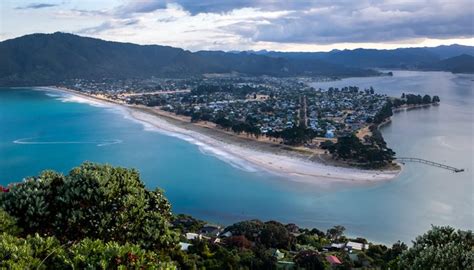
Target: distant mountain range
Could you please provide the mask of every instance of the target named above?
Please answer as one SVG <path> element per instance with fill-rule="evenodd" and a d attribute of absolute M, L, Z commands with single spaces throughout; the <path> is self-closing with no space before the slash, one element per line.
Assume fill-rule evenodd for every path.
<path fill-rule="evenodd" d="M 377 71 L 353 67 L 346 67 L 340 64 L 328 63 L 319 59 L 291 59 L 254 54 L 245 52 L 237 53 L 227 53 L 219 51 L 206 51 L 192 52 L 173 47 L 153 45 L 140 45 L 107 41 L 63 33 L 52 34 L 34 34 L 0 42 L 0 85 L 42 85 L 53 84 L 66 79 L 75 78 L 95 79 L 100 78 L 148 78 L 152 76 L 163 77 L 178 77 L 198 75 L 209 73 L 230 73 L 234 72 L 249 75 L 294 76 L 364 76 L 379 75 Z"/>
<path fill-rule="evenodd" d="M 343 64 L 348 67 L 367 68 L 387 68 L 406 69 L 435 70 L 450 71 L 456 73 L 474 73 L 474 63 L 473 59 L 474 53 L 474 47 L 470 46 L 456 45 L 416 48 L 403 48 L 391 50 L 360 49 L 350 50 L 334 50 L 330 52 L 290 52 L 258 51 L 252 53 L 263 55 L 288 59 L 306 59 L 319 60 L 334 64 Z"/>
<path fill-rule="evenodd" d="M 255 76 L 263 75 L 278 76 L 327 76 L 340 77 L 381 75 L 373 68 L 391 68 L 433 70 L 442 70 L 460 73 L 474 73 L 474 47 L 457 45 L 428 48 L 414 48 L 390 50 L 382 50 L 362 49 L 312 53 L 300 52 L 275 52 L 269 51 L 243 52 L 204 51 L 192 52 L 177 48 L 155 45 L 140 45 L 107 41 L 58 32 L 53 34 L 33 34 L 0 42 L 0 85 L 47 85 L 73 78 L 95 79 L 102 78 L 135 78 L 196 76 L 211 73 L 236 73 Z"/>

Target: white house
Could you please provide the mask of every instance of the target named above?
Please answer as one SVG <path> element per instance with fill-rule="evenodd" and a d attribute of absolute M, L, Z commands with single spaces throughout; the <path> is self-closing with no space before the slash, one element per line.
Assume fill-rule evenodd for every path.
<path fill-rule="evenodd" d="M 187 240 L 201 239 L 201 235 L 196 233 L 186 233 L 185 235 Z"/>
<path fill-rule="evenodd" d="M 347 250 L 348 249 L 357 250 L 359 251 L 364 250 L 369 248 L 369 244 L 365 244 L 356 242 L 349 241 L 346 245 Z"/>
<path fill-rule="evenodd" d="M 192 247 L 192 244 L 181 242 L 179 243 L 181 251 L 188 251 L 188 249 L 191 245 Z"/>

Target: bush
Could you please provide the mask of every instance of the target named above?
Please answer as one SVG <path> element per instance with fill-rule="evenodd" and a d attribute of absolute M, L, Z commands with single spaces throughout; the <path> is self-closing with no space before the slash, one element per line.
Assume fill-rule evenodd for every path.
<path fill-rule="evenodd" d="M 4 233 L 0 235 L 0 269 L 19 269 L 17 270 L 36 268 L 40 265 L 41 260 L 33 257 L 33 251 L 32 249 L 25 239 L 20 239 L 8 234 Z"/>
<path fill-rule="evenodd" d="M 6 233 L 12 235 L 17 235 L 21 230 L 16 225 L 16 219 L 15 219 L 2 209 L 0 207 L 0 233 Z"/>
<path fill-rule="evenodd" d="M 171 231 L 168 224 L 171 217 L 170 205 L 160 190 L 148 191 L 141 180 L 139 174 L 136 170 L 89 163 L 85 163 L 79 167 L 73 169 L 67 176 L 51 171 L 45 171 L 38 177 L 28 179 L 24 182 L 12 187 L 9 192 L 0 195 L 0 205 L 8 214 L 17 219 L 17 224 L 23 231 L 23 236 L 36 233 L 43 235 L 56 236 L 61 242 L 81 240 L 85 238 L 101 239 L 106 242 L 113 241 L 123 244 L 130 242 L 151 250 L 170 249 L 177 247 L 177 232 Z"/>
<path fill-rule="evenodd" d="M 431 230 L 421 236 L 418 236 L 414 242 L 412 247 L 403 252 L 399 260 L 399 268 L 404 269 L 474 269 L 474 239 L 472 231 L 462 231 L 449 227 L 441 227 L 433 226 Z"/>
<path fill-rule="evenodd" d="M 138 245 L 133 245 L 129 244 L 121 245 L 115 242 L 111 242 L 105 243 L 99 240 L 95 240 L 85 239 L 77 243 L 70 245 L 67 244 L 61 245 L 59 241 L 53 237 L 41 237 L 37 234 L 25 239 L 9 235 L 5 233 L 0 236 L 0 268 L 13 269 L 123 269 L 177 269 L 174 264 L 160 260 L 159 256 L 152 252 L 141 249 Z"/>
<path fill-rule="evenodd" d="M 137 245 L 129 245 L 131 244 L 119 245 L 118 243 L 114 242 L 105 243 L 99 240 L 94 240 L 86 239 L 71 247 L 69 252 L 70 256 L 70 265 L 75 269 L 175 269 L 175 267 L 172 263 L 161 262 L 155 253 L 143 250 Z"/>

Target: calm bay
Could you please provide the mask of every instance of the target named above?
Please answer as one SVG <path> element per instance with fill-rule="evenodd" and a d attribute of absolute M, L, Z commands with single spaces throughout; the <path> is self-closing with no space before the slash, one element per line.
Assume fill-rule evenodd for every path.
<path fill-rule="evenodd" d="M 351 78 L 338 81 L 314 83 L 314 88 L 340 87 L 354 85 L 364 89 L 373 86 L 377 92 L 399 97 L 402 92 L 441 96 L 441 105 L 396 113 L 391 123 L 383 128 L 382 132 L 388 144 L 398 155 L 423 158 L 466 169 L 462 174 L 420 164 L 406 164 L 398 177 L 390 181 L 367 185 L 352 185 L 331 183 L 313 184 L 301 183 L 268 173 L 192 140 L 162 133 L 150 126 L 133 120 L 118 108 L 89 103 L 75 97 L 50 91 L 38 91 L 31 88 L 0 88 L 0 185 L 18 182 L 25 177 L 38 174 L 42 170 L 48 168 L 66 172 L 86 160 L 136 168 L 140 171 L 147 186 L 163 188 L 176 213 L 186 213 L 210 221 L 225 224 L 245 219 L 274 219 L 283 222 L 292 222 L 302 226 L 324 229 L 340 224 L 346 227 L 349 235 L 362 236 L 377 242 L 391 243 L 397 240 L 408 241 L 429 228 L 430 224 L 449 225 L 464 229 L 474 229 L 474 110 L 473 75 L 454 74 L 441 72 L 394 71 L 394 77 Z"/>

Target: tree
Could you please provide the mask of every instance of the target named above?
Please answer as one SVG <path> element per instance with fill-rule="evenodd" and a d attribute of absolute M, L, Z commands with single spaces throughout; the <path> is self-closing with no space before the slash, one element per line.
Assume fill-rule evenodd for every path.
<path fill-rule="evenodd" d="M 394 159 L 395 153 L 390 149 L 386 147 L 386 144 L 379 130 L 373 125 L 370 128 L 372 135 L 368 140 L 368 144 L 364 144 L 353 134 L 348 135 L 341 137 L 339 137 L 337 142 L 333 147 L 327 148 L 335 158 L 340 158 L 344 160 L 354 161 L 359 163 L 359 165 L 369 168 L 380 168 L 390 163 Z"/>
<path fill-rule="evenodd" d="M 307 270 L 324 270 L 325 268 L 324 264 L 318 252 L 314 251 L 307 250 L 299 253 L 295 256 L 294 260 L 297 265 Z"/>
<path fill-rule="evenodd" d="M 90 163 L 85 163 L 74 169 L 67 176 L 51 171 L 45 171 L 39 177 L 29 178 L 24 182 L 12 187 L 9 192 L 3 194 L 0 198 L 0 205 L 8 214 L 17 219 L 18 226 L 23 230 L 22 235 L 38 233 L 42 235 L 56 236 L 62 242 L 80 240 L 86 238 L 97 238 L 107 242 L 114 241 L 121 243 L 131 242 L 151 250 L 167 249 L 176 247 L 178 238 L 176 233 L 170 230 L 168 223 L 171 217 L 171 206 L 161 191 L 157 189 L 152 191 L 146 190 L 137 170 Z"/>
<path fill-rule="evenodd" d="M 352 158 L 354 155 L 354 153 L 358 153 L 359 149 L 363 147 L 361 142 L 360 141 L 355 135 L 351 134 L 352 135 L 348 136 L 339 137 L 336 144 L 332 147 L 328 149 L 339 158 L 346 159 Z"/>
<path fill-rule="evenodd" d="M 317 235 L 313 235 L 306 233 L 304 233 L 297 236 L 297 240 L 298 244 L 303 245 L 309 245 L 315 248 L 320 249 L 322 246 L 319 238 Z"/>
<path fill-rule="evenodd" d="M 327 236 L 331 239 L 336 240 L 342 236 L 345 230 L 345 227 L 340 225 L 337 225 L 327 230 Z"/>
<path fill-rule="evenodd" d="M 290 249 L 295 242 L 295 238 L 288 231 L 286 227 L 282 224 L 278 222 L 274 221 L 267 221 L 265 225 L 261 231 L 260 236 L 260 241 L 265 247 L 269 248 L 273 248 Z"/>
<path fill-rule="evenodd" d="M 424 95 L 422 101 L 424 104 L 430 104 L 432 101 L 431 97 L 428 95 Z"/>
<path fill-rule="evenodd" d="M 232 127 L 232 121 L 222 116 L 218 117 L 215 121 L 215 123 L 225 129 L 230 129 L 228 128 Z"/>
<path fill-rule="evenodd" d="M 322 142 L 319 145 L 321 149 L 323 149 L 328 150 L 333 149 L 334 145 L 334 142 L 330 141 L 331 140 L 326 140 Z"/>
<path fill-rule="evenodd" d="M 379 124 L 381 123 L 393 115 L 393 111 L 392 110 L 393 104 L 389 101 L 387 101 L 381 109 L 375 116 L 373 120 L 373 121 L 375 124 Z"/>
<path fill-rule="evenodd" d="M 393 106 L 395 107 L 399 107 L 403 105 L 404 103 L 405 105 L 405 101 L 401 99 L 395 98 L 393 101 Z"/>
<path fill-rule="evenodd" d="M 299 145 L 304 143 L 312 139 L 315 135 L 311 129 L 308 129 L 302 126 L 292 126 L 294 127 L 284 129 L 280 134 L 281 138 L 283 139 L 285 144 L 292 145 Z"/>
<path fill-rule="evenodd" d="M 232 236 L 228 238 L 225 239 L 225 243 L 230 247 L 232 247 L 240 249 L 248 249 L 252 247 L 252 242 L 247 239 L 244 235 L 240 235 L 238 236 Z"/>
<path fill-rule="evenodd" d="M 191 232 L 195 232 L 201 229 L 201 228 L 207 223 L 201 220 L 197 219 L 196 219 L 191 216 L 183 214 L 180 214 L 172 218 L 172 224 L 174 229 L 178 229 L 183 233 Z"/>
<path fill-rule="evenodd" d="M 251 241 L 256 241 L 258 238 L 264 226 L 263 222 L 259 220 L 247 220 L 249 221 L 244 221 L 236 223 L 226 228 L 225 231 L 230 231 L 234 236 L 239 235 L 243 235 L 248 239 Z"/>
<path fill-rule="evenodd" d="M 439 96 L 435 95 L 434 97 L 433 95 L 432 103 L 439 103 L 440 101 L 440 100 Z"/>
<path fill-rule="evenodd" d="M 456 230 L 450 226 L 442 227 L 432 226 L 431 230 L 421 236 L 418 236 L 414 242 L 412 247 L 401 254 L 398 264 L 401 269 L 474 269 L 474 239 L 472 231 L 466 231 Z"/>
<path fill-rule="evenodd" d="M 6 233 L 12 235 L 17 235 L 21 230 L 16 225 L 16 220 L 12 217 L 6 212 L 2 209 L 0 207 L 0 234 L 2 233 Z"/>
<path fill-rule="evenodd" d="M 375 92 L 373 87 L 371 86 L 369 89 L 370 94 L 372 94 L 372 96 Z"/>

